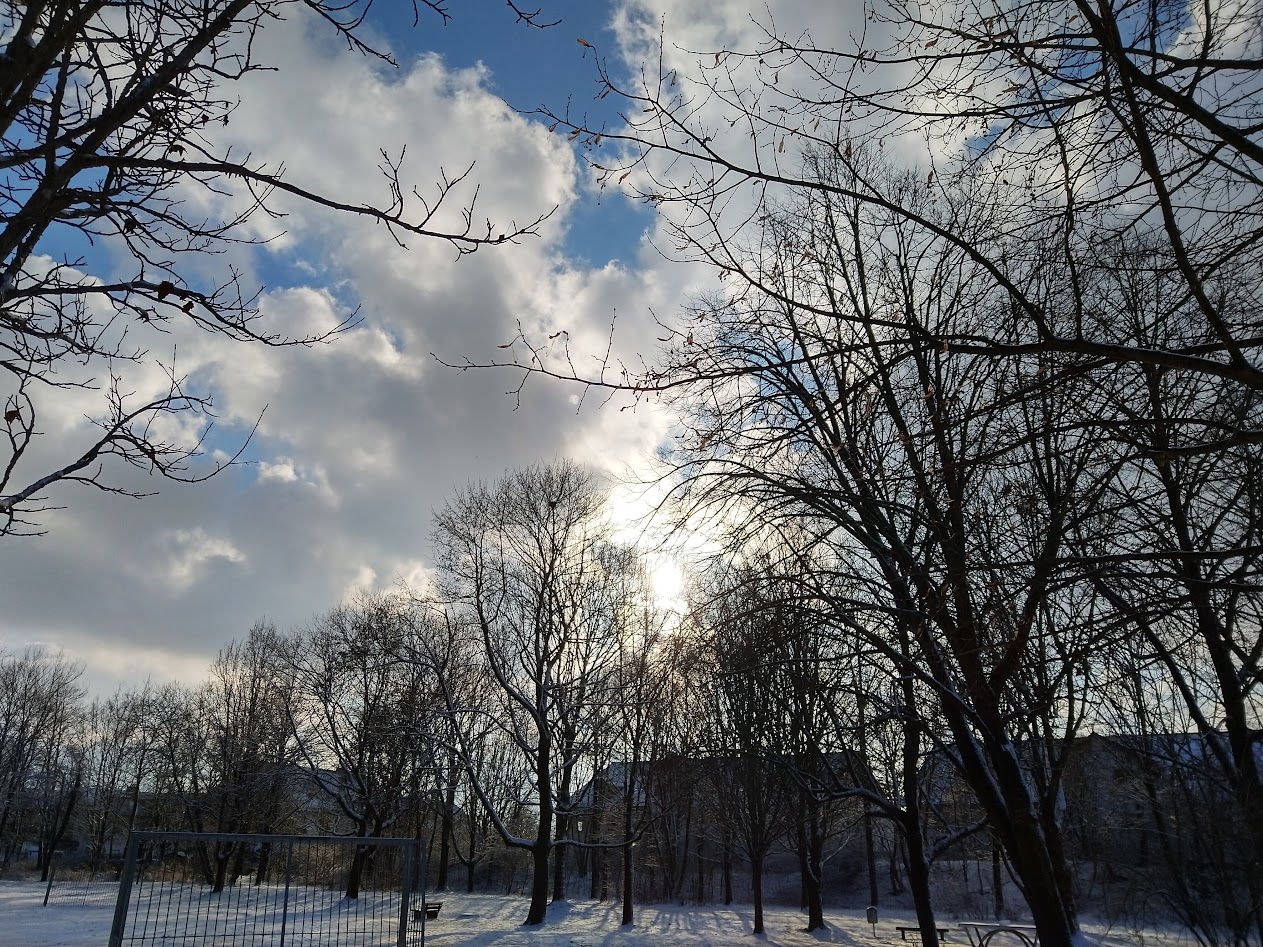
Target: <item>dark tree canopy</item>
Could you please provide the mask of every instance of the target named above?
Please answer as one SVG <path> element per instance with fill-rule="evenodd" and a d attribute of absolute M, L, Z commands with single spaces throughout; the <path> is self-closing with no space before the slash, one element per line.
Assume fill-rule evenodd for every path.
<path fill-rule="evenodd" d="M 596 174 L 661 209 L 667 252 L 714 267 L 716 287 L 660 326 L 664 347 L 635 367 L 606 358 L 597 372 L 576 378 L 578 359 L 554 340 L 523 339 L 499 366 L 670 401 L 683 421 L 666 457 L 690 526 L 703 514 L 737 534 L 801 531 L 799 558 L 826 556 L 838 580 L 817 590 L 834 601 L 834 621 L 926 688 L 949 730 L 956 764 L 1004 846 L 1046 944 L 1070 944 L 1079 925 L 1057 802 L 1069 741 L 1101 720 L 1103 695 L 1126 679 L 1155 702 L 1165 688 L 1164 727 L 1200 733 L 1245 825 L 1237 855 L 1243 884 L 1222 902 L 1255 903 L 1263 886 L 1263 783 L 1258 762 L 1260 591 L 1258 521 L 1263 268 L 1258 208 L 1262 194 L 1263 8 L 1257 3 L 1132 0 L 932 4 L 887 0 L 866 6 L 863 27 L 844 37 L 785 33 L 768 19 L 756 48 L 677 51 L 627 84 L 597 60 L 602 95 L 621 101 L 623 126 L 589 127 L 574 109 L 547 113 L 559 131 L 589 144 Z M 1258 912 L 1227 906 L 1225 915 L 1257 927 Z"/>

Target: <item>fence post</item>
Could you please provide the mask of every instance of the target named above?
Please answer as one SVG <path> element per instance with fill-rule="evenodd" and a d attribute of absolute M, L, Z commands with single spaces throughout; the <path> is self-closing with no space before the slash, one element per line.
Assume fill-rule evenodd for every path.
<path fill-rule="evenodd" d="M 403 849 L 404 859 L 402 873 L 399 923 L 397 937 L 397 947 L 407 947 L 407 935 L 413 878 L 415 845 L 404 845 Z"/>
<path fill-rule="evenodd" d="M 43 906 L 47 906 L 56 874 L 57 862 L 55 851 L 49 858 L 49 868 L 47 885 L 43 900 Z"/>
<path fill-rule="evenodd" d="M 285 883 L 283 897 L 281 928 L 278 947 L 284 947 L 286 936 L 288 913 L 288 907 L 291 884 L 292 855 L 295 842 L 291 838 L 286 845 L 285 870 Z"/>
<path fill-rule="evenodd" d="M 110 934 L 109 947 L 121 947 L 128 913 L 131 889 L 136 866 L 139 837 L 137 832 L 130 832 L 123 866 L 120 878 L 118 895 Z"/>
<path fill-rule="evenodd" d="M 418 849 L 422 855 L 422 865 L 420 875 L 423 908 L 428 898 L 428 889 L 429 853 L 433 838 L 428 839 L 423 849 L 418 843 Z M 423 910 L 422 914 L 421 937 L 421 947 L 425 946 L 428 910 Z"/>

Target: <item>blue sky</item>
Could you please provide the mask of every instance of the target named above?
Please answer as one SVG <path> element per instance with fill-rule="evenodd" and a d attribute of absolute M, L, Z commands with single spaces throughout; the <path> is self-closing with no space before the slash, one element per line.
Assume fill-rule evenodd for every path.
<path fill-rule="evenodd" d="M 518 21 L 510 7 L 497 0 L 474 0 L 450 5 L 451 19 L 439 27 L 440 17 L 423 9 L 417 29 L 408 28 L 412 17 L 401 16 L 403 4 L 375 7 L 382 18 L 382 26 L 401 58 L 432 52 L 440 54 L 449 67 L 462 68 L 481 64 L 491 71 L 486 87 L 526 116 L 543 106 L 561 112 L 567 108 L 616 126 L 619 122 L 614 98 L 599 99 L 595 56 L 614 57 L 615 75 L 623 71 L 618 59 L 618 39 L 611 29 L 612 5 L 604 0 L 538 0 L 537 4 L 518 4 L 525 12 L 540 10 L 539 23 L 556 23 L 548 28 L 532 29 Z M 632 203 L 618 193 L 588 193 L 568 220 L 566 256 L 598 266 L 614 259 L 628 261 L 635 257 L 640 235 L 653 224 L 654 215 L 648 208 Z M 581 38 L 592 45 L 590 49 L 577 42 Z"/>

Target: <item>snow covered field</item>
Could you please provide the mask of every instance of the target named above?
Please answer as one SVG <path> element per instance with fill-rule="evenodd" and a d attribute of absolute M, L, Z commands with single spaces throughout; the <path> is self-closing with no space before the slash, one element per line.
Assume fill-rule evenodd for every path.
<path fill-rule="evenodd" d="M 752 910 L 748 905 L 720 906 L 639 906 L 635 927 L 626 930 L 619 927 L 620 910 L 617 904 L 580 901 L 552 909 L 547 926 L 527 930 L 520 925 L 526 910 L 525 899 L 486 895 L 446 894 L 440 919 L 428 922 L 426 944 L 436 947 L 726 947 L 750 941 Z M 42 905 L 44 886 L 29 882 L 0 882 L 0 947 L 106 947 L 113 909 L 106 905 Z M 804 916 L 792 908 L 770 907 L 765 912 L 766 936 L 757 941 L 773 947 L 806 947 L 823 942 L 870 947 L 902 944 L 897 926 L 915 923 L 908 916 L 883 915 L 874 933 L 858 912 L 825 912 L 831 930 L 810 935 L 803 932 Z M 1114 929 L 1090 922 L 1085 925 L 1086 943 L 1103 947 L 1123 947 L 1127 945 L 1184 945 L 1192 942 L 1171 934 Z M 949 930 L 948 944 L 967 945 L 965 935 L 949 920 L 939 922 Z M 419 936 L 409 941 L 419 945 Z"/>

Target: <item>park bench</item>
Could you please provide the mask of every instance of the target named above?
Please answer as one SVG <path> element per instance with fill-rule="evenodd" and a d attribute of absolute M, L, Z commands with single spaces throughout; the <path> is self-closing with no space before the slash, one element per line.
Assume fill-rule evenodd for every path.
<path fill-rule="evenodd" d="M 414 908 L 412 912 L 414 922 L 420 922 L 423 914 L 425 919 L 433 920 L 438 918 L 441 909 L 443 905 L 443 901 L 426 901 L 423 908 Z"/>

